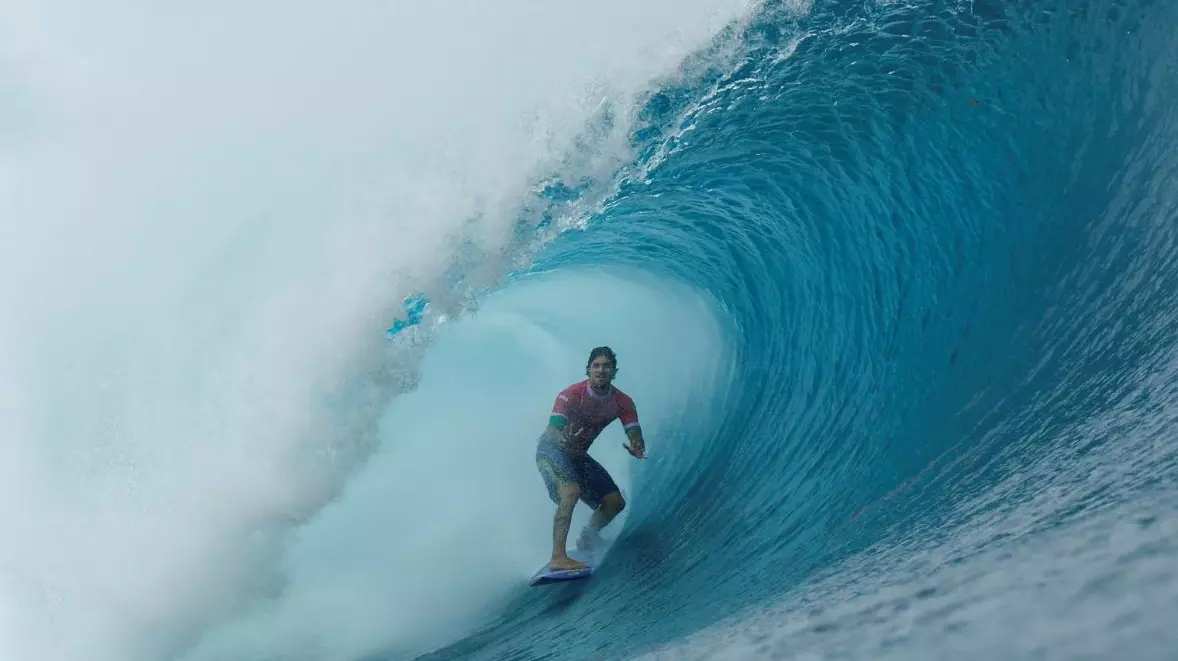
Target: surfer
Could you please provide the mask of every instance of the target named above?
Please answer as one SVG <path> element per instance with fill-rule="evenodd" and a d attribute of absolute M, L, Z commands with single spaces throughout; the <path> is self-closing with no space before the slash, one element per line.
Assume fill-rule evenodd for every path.
<path fill-rule="evenodd" d="M 573 510 L 578 499 L 594 510 L 591 520 L 577 540 L 577 548 L 589 548 L 600 542 L 599 533 L 626 505 L 611 475 L 586 452 L 601 431 L 616 419 L 620 420 L 628 440 L 623 446 L 634 458 L 645 459 L 645 445 L 633 399 L 611 384 L 617 372 L 617 357 L 611 348 L 603 346 L 592 349 L 586 368 L 587 379 L 569 386 L 558 394 L 548 423 L 538 443 L 536 462 L 550 497 L 557 506 L 554 520 L 552 557 L 549 565 L 552 570 L 579 569 L 587 565 L 568 557 L 566 550 L 567 538 Z"/>

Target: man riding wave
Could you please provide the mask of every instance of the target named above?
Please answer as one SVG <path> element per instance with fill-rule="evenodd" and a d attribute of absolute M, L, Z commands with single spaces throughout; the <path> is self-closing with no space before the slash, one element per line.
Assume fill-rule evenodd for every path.
<path fill-rule="evenodd" d="M 567 537 L 574 507 L 579 499 L 594 510 L 591 520 L 578 539 L 577 548 L 589 548 L 600 542 L 600 531 L 622 511 L 626 504 L 611 476 L 587 451 L 602 430 L 616 419 L 620 420 L 629 442 L 622 445 L 634 458 L 645 459 L 645 445 L 633 399 L 611 384 L 617 372 L 617 359 L 611 347 L 603 346 L 592 349 L 586 368 L 587 379 L 569 386 L 558 394 L 549 421 L 538 443 L 536 462 L 550 497 L 557 506 L 553 529 L 553 550 L 550 565 L 551 570 L 579 569 L 587 565 L 568 557 L 566 550 Z"/>

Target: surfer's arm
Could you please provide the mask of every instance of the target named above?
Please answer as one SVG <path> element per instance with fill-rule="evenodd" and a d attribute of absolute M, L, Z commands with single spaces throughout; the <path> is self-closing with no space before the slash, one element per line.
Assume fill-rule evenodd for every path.
<path fill-rule="evenodd" d="M 629 444 L 624 444 L 623 447 L 633 456 L 637 458 L 645 458 L 645 443 L 640 426 L 635 425 L 625 429 L 626 436 L 629 440 Z"/>
<path fill-rule="evenodd" d="M 562 417 L 552 416 L 545 428 L 544 435 L 555 442 L 559 442 L 562 438 L 563 434 L 563 430 L 567 424 L 567 419 Z"/>
<path fill-rule="evenodd" d="M 638 413 L 632 398 L 625 396 L 620 399 L 620 419 L 629 443 L 622 446 L 635 458 L 645 458 L 645 443 L 639 421 Z"/>
<path fill-rule="evenodd" d="M 553 415 L 550 419 L 549 423 L 546 427 L 545 432 L 553 441 L 558 443 L 567 442 L 576 442 L 580 441 L 585 430 L 585 426 L 582 424 L 575 429 L 567 429 L 567 418 Z"/>
<path fill-rule="evenodd" d="M 549 419 L 548 423 L 545 428 L 545 435 L 554 441 L 558 442 L 563 435 L 563 431 L 568 423 L 568 404 L 569 404 L 567 392 L 563 391 L 556 397 Z"/>
<path fill-rule="evenodd" d="M 641 428 L 640 426 L 634 426 L 629 428 L 625 429 L 625 433 L 628 439 L 633 443 L 644 445 L 644 440 Z"/>

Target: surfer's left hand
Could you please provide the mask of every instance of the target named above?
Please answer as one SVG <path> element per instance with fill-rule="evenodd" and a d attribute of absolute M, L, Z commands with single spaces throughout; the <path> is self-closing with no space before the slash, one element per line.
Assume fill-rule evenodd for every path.
<path fill-rule="evenodd" d="M 627 450 L 632 456 L 638 459 L 646 459 L 644 444 L 637 444 L 631 445 L 627 443 L 623 443 L 623 448 Z"/>

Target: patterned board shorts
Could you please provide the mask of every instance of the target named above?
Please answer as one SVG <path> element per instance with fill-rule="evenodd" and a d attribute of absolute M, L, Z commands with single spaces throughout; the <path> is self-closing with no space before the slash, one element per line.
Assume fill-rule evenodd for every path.
<path fill-rule="evenodd" d="M 593 509 L 597 509 L 606 495 L 618 491 L 618 487 L 605 469 L 598 462 L 588 455 L 571 455 L 558 445 L 550 440 L 542 437 L 537 444 L 536 463 L 550 497 L 554 503 L 559 503 L 558 487 L 560 483 L 575 482 L 580 490 L 580 500 Z"/>

